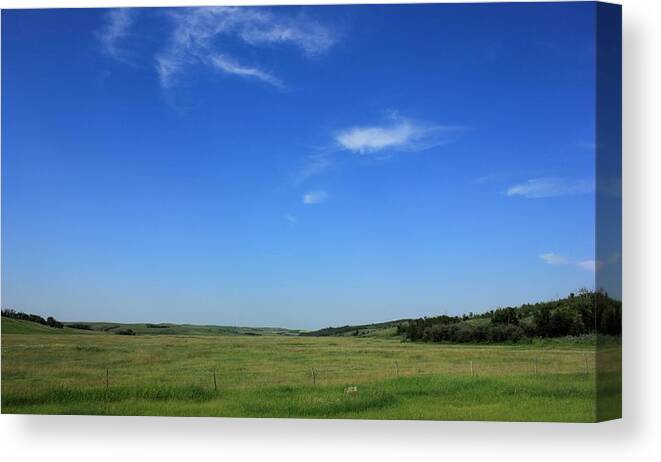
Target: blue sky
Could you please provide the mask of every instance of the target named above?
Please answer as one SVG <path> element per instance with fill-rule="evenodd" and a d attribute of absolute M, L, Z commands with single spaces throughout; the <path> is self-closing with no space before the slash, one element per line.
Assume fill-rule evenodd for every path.
<path fill-rule="evenodd" d="M 595 76 L 594 4 L 510 4 L 93 10 L 23 10 L 2 12 L 2 307 L 51 315 L 64 320 L 159 321 L 310 328 L 446 313 L 462 313 L 559 297 L 582 287 L 593 287 L 596 263 L 594 254 Z"/>

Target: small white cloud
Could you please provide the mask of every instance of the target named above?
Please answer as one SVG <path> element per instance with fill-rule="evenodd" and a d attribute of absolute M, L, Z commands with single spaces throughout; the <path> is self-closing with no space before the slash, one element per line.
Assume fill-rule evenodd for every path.
<path fill-rule="evenodd" d="M 393 150 L 420 151 L 431 148 L 449 142 L 448 136 L 450 132 L 456 130 L 456 127 L 420 124 L 401 117 L 396 112 L 390 116 L 395 120 L 389 124 L 383 125 L 350 127 L 342 130 L 336 134 L 335 139 L 339 146 L 344 149 L 360 154 L 368 154 L 388 149 Z"/>
<path fill-rule="evenodd" d="M 335 139 L 346 149 L 363 154 L 376 151 L 390 147 L 398 147 L 408 143 L 414 131 L 410 124 L 405 122 L 389 127 L 356 127 L 340 132 Z"/>
<path fill-rule="evenodd" d="M 582 261 L 577 261 L 576 264 L 579 267 L 588 271 L 594 272 L 602 268 L 603 267 L 603 263 L 599 261 L 591 260 L 584 260 Z"/>
<path fill-rule="evenodd" d="M 296 224 L 298 220 L 297 217 L 291 214 L 285 214 L 285 218 L 291 225 Z"/>
<path fill-rule="evenodd" d="M 548 264 L 553 265 L 564 265 L 568 263 L 567 259 L 563 256 L 550 252 L 549 253 L 545 253 L 540 255 L 539 257 Z"/>
<path fill-rule="evenodd" d="M 585 194 L 590 193 L 594 191 L 594 182 L 588 179 L 576 180 L 569 180 L 554 178 L 539 178 L 528 180 L 527 182 L 513 186 L 507 189 L 506 196 L 522 196 L 528 198 L 545 198 Z"/>
<path fill-rule="evenodd" d="M 327 192 L 323 190 L 319 190 L 317 191 L 312 191 L 304 194 L 302 200 L 303 203 L 309 205 L 318 204 L 326 201 L 329 196 Z"/>
<path fill-rule="evenodd" d="M 539 256 L 543 261 L 550 265 L 568 265 L 570 264 L 588 271 L 592 271 L 593 272 L 600 269 L 603 265 L 603 263 L 599 261 L 591 260 L 582 260 L 574 261 L 567 258 L 561 255 L 551 252 L 545 253 Z"/>
<path fill-rule="evenodd" d="M 301 167 L 292 176 L 294 184 L 301 183 L 308 178 L 325 172 L 335 167 L 340 161 L 338 153 L 349 151 L 361 155 L 373 154 L 372 159 L 383 159 L 399 151 L 419 151 L 428 149 L 451 142 L 463 128 L 458 126 L 446 126 L 427 124 L 416 122 L 401 116 L 398 111 L 391 109 L 384 111 L 386 122 L 382 125 L 349 127 L 339 130 L 333 135 L 334 145 L 321 148 L 321 152 L 314 153 L 305 157 Z"/>
<path fill-rule="evenodd" d="M 120 42 L 129 35 L 129 31 L 135 20 L 134 10 L 126 8 L 117 8 L 110 10 L 107 14 L 107 22 L 99 31 L 97 35 L 104 52 L 115 59 L 126 62 L 128 61 L 125 50 L 119 46 Z"/>

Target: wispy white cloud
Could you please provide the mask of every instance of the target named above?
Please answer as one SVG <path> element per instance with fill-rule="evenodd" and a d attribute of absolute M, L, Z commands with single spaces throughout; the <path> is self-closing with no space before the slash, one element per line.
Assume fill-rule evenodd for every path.
<path fill-rule="evenodd" d="M 295 184 L 301 183 L 309 178 L 323 173 L 335 167 L 340 160 L 340 154 L 348 152 L 368 156 L 372 159 L 382 159 L 387 158 L 397 152 L 406 151 L 419 151 L 449 143 L 462 131 L 463 127 L 423 123 L 400 116 L 396 110 L 388 110 L 383 124 L 379 125 L 347 127 L 334 132 L 332 139 L 333 144 L 318 148 L 318 152 L 309 155 L 304 158 L 302 165 L 292 176 Z"/>
<path fill-rule="evenodd" d="M 562 265 L 570 265 L 575 266 L 588 271 L 595 272 L 603 267 L 603 263 L 599 261 L 591 260 L 571 260 L 564 256 L 553 252 L 550 252 L 539 255 L 539 258 L 549 265 L 553 265 L 557 266 Z"/>
<path fill-rule="evenodd" d="M 232 58 L 228 56 L 220 54 L 217 54 L 209 57 L 209 60 L 212 66 L 228 74 L 233 74 L 239 76 L 256 78 L 279 88 L 283 88 L 284 86 L 281 80 L 267 72 L 264 71 L 256 67 L 247 67 L 240 64 Z"/>
<path fill-rule="evenodd" d="M 187 66 L 196 64 L 210 67 L 226 74 L 257 79 L 280 88 L 284 86 L 282 80 L 258 65 L 241 63 L 236 57 L 230 55 L 223 45 L 230 41 L 235 41 L 255 47 L 288 44 L 300 49 L 305 55 L 316 55 L 325 51 L 336 43 L 336 38 L 331 30 L 308 18 L 287 16 L 283 14 L 275 14 L 263 8 L 237 7 L 199 7 L 178 10 L 170 14 L 174 27 L 167 47 L 156 56 L 157 70 L 161 83 L 164 87 L 171 86 Z"/>
<path fill-rule="evenodd" d="M 450 142 L 450 133 L 458 131 L 456 127 L 436 125 L 419 123 L 395 114 L 389 123 L 379 125 L 347 127 L 336 133 L 335 140 L 341 148 L 360 154 L 369 154 L 387 150 L 396 151 L 418 151 L 427 149 Z"/>
<path fill-rule="evenodd" d="M 588 271 L 594 272 L 601 268 L 603 265 L 600 261 L 592 260 L 581 260 L 583 261 L 578 261 L 574 263 L 579 267 Z"/>
<path fill-rule="evenodd" d="M 563 256 L 559 255 L 555 253 L 550 252 L 548 253 L 544 253 L 539 256 L 542 260 L 551 265 L 564 265 L 568 263 L 567 259 Z"/>
<path fill-rule="evenodd" d="M 291 214 L 285 214 L 284 217 L 291 225 L 296 224 L 298 220 L 297 217 Z"/>
<path fill-rule="evenodd" d="M 333 168 L 335 162 L 334 153 L 330 151 L 316 153 L 307 155 L 303 161 L 301 168 L 293 174 L 293 184 L 299 184 L 311 177 L 321 174 Z"/>
<path fill-rule="evenodd" d="M 506 190 L 506 196 L 522 196 L 528 198 L 546 198 L 585 194 L 590 193 L 594 191 L 594 181 L 587 179 L 571 180 L 556 178 L 538 178 L 531 179 L 523 183 L 512 186 Z"/>
<path fill-rule="evenodd" d="M 106 22 L 102 28 L 98 32 L 97 36 L 102 46 L 104 52 L 113 58 L 128 63 L 127 50 L 119 45 L 125 38 L 129 36 L 130 30 L 135 21 L 135 10 L 127 8 L 117 8 L 111 10 L 107 13 Z"/>
<path fill-rule="evenodd" d="M 318 190 L 316 191 L 311 191 L 303 195 L 302 200 L 303 204 L 310 205 L 319 204 L 326 201 L 329 196 L 327 192 L 323 190 Z"/>
<path fill-rule="evenodd" d="M 259 20 L 246 24 L 239 32 L 242 40 L 247 43 L 253 45 L 288 43 L 295 45 L 308 55 L 316 55 L 325 51 L 336 43 L 337 38 L 332 31 L 316 22 L 306 19 L 283 18 L 279 21 L 274 21 L 272 17 L 262 15 Z"/>

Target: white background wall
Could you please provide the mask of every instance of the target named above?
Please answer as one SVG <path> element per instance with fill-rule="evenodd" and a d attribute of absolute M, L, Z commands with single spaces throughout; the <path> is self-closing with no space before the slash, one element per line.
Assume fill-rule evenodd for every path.
<path fill-rule="evenodd" d="M 661 273 L 660 269 L 661 205 L 661 142 L 660 84 L 661 79 L 661 4 L 658 0 L 624 0 L 624 7 L 624 420 L 600 424 L 526 424 L 504 423 L 415 422 L 252 419 L 35 416 L 0 415 L 0 456 L 6 461 L 143 460 L 254 460 L 259 459 L 314 462 L 328 460 L 431 460 L 452 459 L 494 461 L 552 461 L 597 459 L 603 461 L 661 460 L 660 379 Z M 68 0 L 0 1 L 1 8 L 17 7 L 202 5 L 223 3 L 209 0 L 76 1 Z M 281 0 L 287 3 L 324 3 L 312 0 L 305 1 Z M 257 4 L 266 2 L 243 0 L 230 4 Z"/>

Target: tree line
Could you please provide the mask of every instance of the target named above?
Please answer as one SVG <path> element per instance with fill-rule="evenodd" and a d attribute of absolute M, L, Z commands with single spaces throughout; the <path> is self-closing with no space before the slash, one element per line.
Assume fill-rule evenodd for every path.
<path fill-rule="evenodd" d="M 50 316 L 45 319 L 41 316 L 33 314 L 29 314 L 11 309 L 4 309 L 0 312 L 2 316 L 5 317 L 22 320 L 34 322 L 50 327 L 59 328 L 63 328 L 64 324 L 58 321 L 53 317 Z"/>
<path fill-rule="evenodd" d="M 495 309 L 481 314 L 471 314 L 460 316 L 441 316 L 418 318 L 398 325 L 398 333 L 411 341 L 472 343 L 512 342 L 514 343 L 535 338 L 549 338 L 592 334 L 621 335 L 621 302 L 610 297 L 603 291 L 590 291 L 583 289 L 577 294 L 573 293 L 563 299 L 547 302 Z"/>

